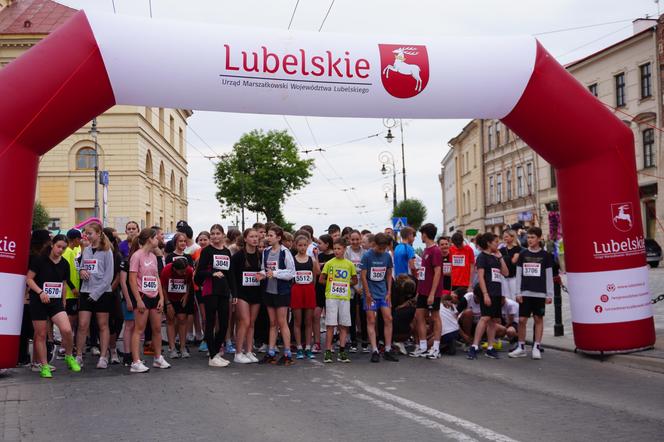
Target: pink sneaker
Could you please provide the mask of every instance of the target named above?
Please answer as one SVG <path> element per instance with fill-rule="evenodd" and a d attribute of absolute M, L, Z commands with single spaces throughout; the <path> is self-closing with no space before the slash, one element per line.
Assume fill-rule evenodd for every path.
<path fill-rule="evenodd" d="M 321 352 L 321 348 L 320 343 L 315 343 L 312 348 L 312 353 L 317 354 Z"/>

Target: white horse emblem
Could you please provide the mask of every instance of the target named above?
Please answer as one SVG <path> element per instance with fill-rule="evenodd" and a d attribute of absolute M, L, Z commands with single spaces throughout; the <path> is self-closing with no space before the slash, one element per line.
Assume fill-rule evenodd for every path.
<path fill-rule="evenodd" d="M 420 68 L 418 65 L 405 63 L 406 55 L 417 55 L 418 51 L 412 52 L 416 49 L 412 47 L 403 47 L 392 51 L 395 55 L 395 59 L 393 65 L 389 65 L 384 68 L 383 73 L 387 79 L 389 76 L 389 72 L 394 71 L 404 75 L 411 76 L 415 79 L 416 83 L 415 87 L 415 91 L 421 91 L 422 87 L 422 82 L 420 76 Z"/>
<path fill-rule="evenodd" d="M 626 231 L 631 229 L 633 224 L 632 223 L 632 218 L 630 214 L 626 212 L 631 210 L 631 204 L 627 203 L 617 205 L 618 212 L 613 218 L 613 223 L 615 227 L 622 231 Z M 622 223 L 620 222 L 625 222 L 629 225 L 626 229 L 622 229 L 618 226 Z"/>

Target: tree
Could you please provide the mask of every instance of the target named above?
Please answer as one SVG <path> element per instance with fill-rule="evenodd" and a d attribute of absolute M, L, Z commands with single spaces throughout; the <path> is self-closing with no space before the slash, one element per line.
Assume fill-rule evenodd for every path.
<path fill-rule="evenodd" d="M 32 226 L 32 230 L 46 229 L 48 225 L 50 220 L 50 216 L 47 210 L 40 201 L 36 201 L 34 205 L 33 211 Z"/>
<path fill-rule="evenodd" d="M 427 215 L 427 209 L 421 201 L 416 199 L 405 199 L 398 203 L 393 210 L 392 217 L 406 217 L 409 226 L 415 229 L 419 229 Z"/>
<path fill-rule="evenodd" d="M 277 222 L 289 226 L 282 212 L 282 206 L 288 196 L 307 184 L 312 174 L 313 160 L 300 158 L 294 139 L 285 131 L 270 131 L 265 133 L 261 130 L 254 130 L 245 134 L 234 144 L 232 152 L 221 157 L 216 167 L 215 180 L 218 189 L 216 197 L 222 206 L 222 215 L 228 216 L 238 213 L 243 207 L 254 212 L 263 213 L 268 221 Z"/>

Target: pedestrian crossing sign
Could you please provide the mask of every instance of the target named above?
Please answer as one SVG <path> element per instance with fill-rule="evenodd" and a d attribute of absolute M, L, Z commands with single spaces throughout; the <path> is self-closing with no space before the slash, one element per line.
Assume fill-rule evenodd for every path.
<path fill-rule="evenodd" d="M 392 217 L 392 222 L 393 230 L 396 232 L 400 232 L 403 228 L 407 226 L 407 218 L 405 217 L 394 217 L 393 219 Z"/>

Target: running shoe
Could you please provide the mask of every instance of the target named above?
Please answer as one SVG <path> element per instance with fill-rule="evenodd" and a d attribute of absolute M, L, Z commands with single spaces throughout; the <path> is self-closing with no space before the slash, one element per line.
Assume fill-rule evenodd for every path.
<path fill-rule="evenodd" d="M 263 359 L 259 360 L 258 364 L 272 364 L 276 363 L 276 357 L 273 355 L 268 354 L 270 353 L 265 353 Z"/>
<path fill-rule="evenodd" d="M 320 343 L 315 343 L 312 348 L 312 353 L 317 354 L 321 352 L 321 348 Z"/>
<path fill-rule="evenodd" d="M 258 353 L 267 353 L 268 349 L 268 345 L 267 344 L 263 344 L 263 345 L 259 347 L 256 351 Z"/>
<path fill-rule="evenodd" d="M 255 353 L 251 352 L 247 353 L 244 354 L 250 359 L 252 363 L 258 363 L 259 361 Z"/>
<path fill-rule="evenodd" d="M 77 373 L 81 371 L 81 367 L 80 366 L 72 355 L 65 355 L 65 363 L 69 369 L 73 372 Z"/>
<path fill-rule="evenodd" d="M 56 358 L 58 360 L 63 360 L 66 354 L 66 349 L 65 351 L 64 347 L 60 346 L 57 351 Z"/>
<path fill-rule="evenodd" d="M 91 346 L 91 354 L 94 356 L 99 356 L 101 353 L 98 347 L 97 346 L 93 346 L 92 348 Z"/>
<path fill-rule="evenodd" d="M 392 351 L 386 351 L 383 353 L 383 357 L 386 361 L 395 362 L 399 362 L 395 349 L 394 348 L 390 350 Z"/>
<path fill-rule="evenodd" d="M 47 360 L 49 363 L 53 362 L 55 356 L 57 352 L 57 346 L 54 342 L 50 341 L 47 341 L 46 345 L 47 349 Z"/>
<path fill-rule="evenodd" d="M 212 358 L 210 359 L 209 360 L 208 366 L 212 367 L 221 368 L 229 366 L 231 362 L 225 359 L 218 353 Z"/>
<path fill-rule="evenodd" d="M 47 364 L 40 366 L 40 377 L 43 378 L 51 378 L 53 377 L 51 371 L 51 370 Z"/>
<path fill-rule="evenodd" d="M 307 349 L 306 351 L 305 349 L 305 358 L 310 359 L 314 359 L 315 357 L 315 356 L 311 350 Z"/>
<path fill-rule="evenodd" d="M 362 352 L 365 353 L 369 353 L 370 351 L 368 344 L 362 344 Z"/>
<path fill-rule="evenodd" d="M 332 363 L 333 361 L 332 354 L 331 350 L 325 350 L 324 355 L 324 363 Z"/>
<path fill-rule="evenodd" d="M 276 364 L 282 366 L 290 366 L 294 364 L 294 362 L 291 356 L 282 355 L 280 359 L 278 360 Z"/>
<path fill-rule="evenodd" d="M 191 355 L 187 349 L 185 347 L 185 350 L 181 351 L 180 356 L 182 359 L 186 359 L 191 357 Z"/>
<path fill-rule="evenodd" d="M 171 367 L 171 365 L 167 362 L 163 356 L 164 355 L 160 355 L 159 357 L 154 358 L 153 365 L 153 367 L 163 369 L 167 369 Z"/>
<path fill-rule="evenodd" d="M 533 346 L 532 351 L 532 359 L 537 360 L 538 360 L 542 359 L 541 352 L 541 350 L 539 346 Z"/>
<path fill-rule="evenodd" d="M 130 367 L 132 364 L 132 360 L 131 353 L 124 353 L 123 356 L 122 365 L 125 367 Z"/>
<path fill-rule="evenodd" d="M 511 358 L 522 358 L 527 357 L 527 353 L 525 349 L 525 348 L 518 344 L 517 343 L 517 348 L 507 355 Z"/>
<path fill-rule="evenodd" d="M 225 348 L 226 353 L 233 354 L 237 353 L 236 352 L 236 349 L 233 343 L 231 342 L 227 342 Z"/>
<path fill-rule="evenodd" d="M 110 350 L 110 356 L 111 364 L 115 365 L 120 364 L 119 354 L 118 353 L 117 348 Z"/>
<path fill-rule="evenodd" d="M 107 369 L 108 367 L 108 360 L 106 357 L 102 356 L 101 355 L 96 366 L 97 369 Z"/>
<path fill-rule="evenodd" d="M 149 371 L 149 368 L 141 361 L 137 361 L 139 362 L 132 362 L 130 370 L 130 373 L 144 373 Z"/>
<path fill-rule="evenodd" d="M 296 359 L 298 359 L 300 360 L 304 359 L 304 353 L 302 349 L 298 349 L 296 353 Z"/>
<path fill-rule="evenodd" d="M 413 352 L 409 353 L 409 356 L 417 358 L 422 357 L 426 357 L 428 351 L 427 349 L 423 349 L 419 347 L 417 347 Z"/>
<path fill-rule="evenodd" d="M 168 353 L 168 358 L 173 359 L 178 359 L 180 356 L 177 350 L 175 349 L 170 349 Z"/>
<path fill-rule="evenodd" d="M 485 351 L 485 356 L 492 359 L 499 359 L 499 356 L 497 350 L 494 348 L 490 348 Z"/>
<path fill-rule="evenodd" d="M 350 349 L 349 347 L 349 352 L 352 353 L 357 353 L 358 351 L 358 349 L 357 344 L 351 344 Z"/>
<path fill-rule="evenodd" d="M 198 348 L 198 352 L 208 352 L 208 347 L 206 342 L 204 341 L 202 341 L 199 346 Z"/>
<path fill-rule="evenodd" d="M 233 362 L 240 364 L 247 364 L 252 363 L 251 359 L 247 358 L 249 357 L 243 353 L 239 352 L 237 352 L 234 357 Z"/>
<path fill-rule="evenodd" d="M 373 351 L 375 352 L 372 352 L 370 360 L 372 363 L 376 363 L 380 362 L 380 355 L 378 351 Z"/>
<path fill-rule="evenodd" d="M 426 359 L 434 360 L 439 358 L 441 356 L 440 353 L 439 349 L 437 348 L 432 347 L 427 353 L 426 356 L 425 354 Z"/>
<path fill-rule="evenodd" d="M 78 363 L 80 367 L 82 367 L 84 366 L 83 357 L 77 355 L 75 358 L 77 363 Z"/>
<path fill-rule="evenodd" d="M 346 351 L 345 350 L 341 350 L 343 351 L 340 351 L 337 357 L 337 361 L 344 363 L 350 363 L 351 361 Z"/>
<path fill-rule="evenodd" d="M 467 359 L 472 360 L 477 359 L 477 354 L 478 350 L 473 346 L 470 346 L 467 351 L 467 356 L 466 354 Z"/>
<path fill-rule="evenodd" d="M 403 343 L 399 342 L 395 342 L 394 344 L 393 342 L 393 347 L 397 349 L 400 354 L 404 355 L 408 355 L 408 353 Z"/>

